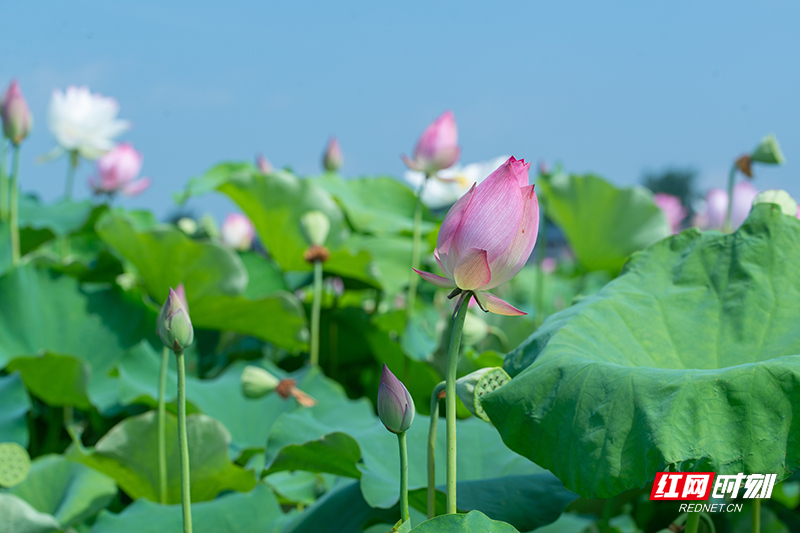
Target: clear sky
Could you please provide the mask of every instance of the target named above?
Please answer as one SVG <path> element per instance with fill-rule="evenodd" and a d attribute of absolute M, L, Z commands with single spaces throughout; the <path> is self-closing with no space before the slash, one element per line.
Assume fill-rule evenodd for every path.
<path fill-rule="evenodd" d="M 622 185 L 639 182 L 644 171 L 673 165 L 697 168 L 702 186 L 723 186 L 732 160 L 772 131 L 777 135 L 789 162 L 782 168 L 757 168 L 758 188 L 785 188 L 800 200 L 800 3 L 793 1 L 482 2 L 268 1 L 70 1 L 9 2 L 3 8 L 3 27 L 0 36 L 0 84 L 17 77 L 36 117 L 33 135 L 23 146 L 21 184 L 50 200 L 62 194 L 67 160 L 41 165 L 33 161 L 55 144 L 47 128 L 46 111 L 52 89 L 82 84 L 120 101 L 120 117 L 133 121 L 134 128 L 122 136 L 144 154 L 144 172 L 155 184 L 142 196 L 122 202 L 129 207 L 148 206 L 163 216 L 173 208 L 171 193 L 181 189 L 187 180 L 222 160 L 251 160 L 261 151 L 277 166 L 289 165 L 302 174 L 318 172 L 322 150 L 330 134 L 338 135 L 345 155 L 344 175 L 403 174 L 400 153 L 410 153 L 422 129 L 446 108 L 455 111 L 464 164 L 508 153 L 534 161 L 561 162 L 571 172 L 596 172 Z M 198 214 L 210 209 L 219 219 L 231 206 L 217 194 L 192 205 Z M 92 169 L 84 164 L 79 170 L 78 198 L 90 195 L 85 183 Z"/>

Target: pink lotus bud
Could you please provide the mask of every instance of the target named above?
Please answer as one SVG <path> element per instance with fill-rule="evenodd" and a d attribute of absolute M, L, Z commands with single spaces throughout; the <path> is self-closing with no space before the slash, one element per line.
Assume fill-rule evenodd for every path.
<path fill-rule="evenodd" d="M 183 282 L 176 287 L 175 292 L 180 299 L 187 313 L 189 313 L 188 299 L 187 298 L 185 288 Z"/>
<path fill-rule="evenodd" d="M 680 232 L 682 224 L 688 213 L 686 209 L 682 204 L 681 200 L 677 197 L 669 194 L 661 193 L 654 194 L 654 201 L 664 214 L 672 230 L 672 232 L 676 234 Z"/>
<path fill-rule="evenodd" d="M 335 172 L 343 165 L 343 154 L 339 143 L 336 137 L 331 137 L 327 146 L 323 159 L 323 165 L 325 169 L 330 172 Z"/>
<path fill-rule="evenodd" d="M 33 121 L 31 113 L 17 81 L 13 80 L 0 101 L 0 115 L 2 119 L 4 135 L 15 145 L 19 145 L 30 132 Z"/>
<path fill-rule="evenodd" d="M 220 235 L 223 243 L 235 249 L 242 251 L 250 250 L 255 236 L 255 230 L 253 224 L 247 216 L 239 213 L 230 213 L 224 220 L 221 227 Z"/>
<path fill-rule="evenodd" d="M 380 420 L 390 432 L 398 434 L 403 433 L 409 429 L 414 419 L 415 409 L 413 399 L 406 388 L 384 364 L 377 399 L 377 409 Z"/>
<path fill-rule="evenodd" d="M 457 143 L 457 129 L 453 113 L 450 111 L 446 111 L 425 129 L 416 146 L 413 160 L 403 156 L 404 163 L 411 169 L 433 175 L 440 170 L 450 167 L 458 160 L 460 149 Z"/>
<path fill-rule="evenodd" d="M 262 154 L 258 154 L 256 160 L 257 166 L 261 173 L 265 174 L 271 174 L 274 170 L 274 168 L 268 159 L 263 156 Z"/>
<path fill-rule="evenodd" d="M 696 216 L 695 223 L 702 229 L 723 230 L 728 206 L 728 193 L 721 189 L 714 188 L 707 191 L 705 208 Z M 741 181 L 734 186 L 731 219 L 731 228 L 736 229 L 742 224 L 749 214 L 753 201 L 759 191 L 748 181 Z"/>
<path fill-rule="evenodd" d="M 137 180 L 143 161 L 142 155 L 134 149 L 133 145 L 129 143 L 122 143 L 98 159 L 96 166 L 98 177 L 89 179 L 90 186 L 96 194 L 104 194 L 113 195 L 119 192 L 125 196 L 136 196 L 148 188 L 150 184 L 150 179 L 145 177 Z"/>
<path fill-rule="evenodd" d="M 505 315 L 521 315 L 526 314 L 486 291 L 507 282 L 517 274 L 528 260 L 537 239 L 539 219 L 539 208 L 534 186 L 528 184 L 529 163 L 512 157 L 485 180 L 471 189 L 453 205 L 445 217 L 440 230 L 434 255 L 445 277 L 425 272 L 417 271 L 423 278 L 439 287 L 472 292 L 483 310 Z"/>
<path fill-rule="evenodd" d="M 541 262 L 541 269 L 543 273 L 547 274 L 551 274 L 556 271 L 557 265 L 557 260 L 552 257 L 545 257 Z"/>

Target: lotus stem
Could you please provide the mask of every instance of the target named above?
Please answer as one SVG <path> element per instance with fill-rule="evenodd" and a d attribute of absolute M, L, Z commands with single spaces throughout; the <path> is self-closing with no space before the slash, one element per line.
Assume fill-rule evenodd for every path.
<path fill-rule="evenodd" d="M 734 163 L 731 168 L 729 175 L 728 190 L 728 202 L 725 221 L 723 230 L 728 233 L 731 229 L 731 218 L 733 203 L 733 193 L 737 168 L 736 164 Z"/>
<path fill-rule="evenodd" d="M 65 199 L 70 200 L 72 196 L 75 175 L 79 160 L 79 155 L 77 151 L 73 151 L 69 153 L 69 164 L 67 173 L 65 193 Z M 66 259 L 70 252 L 70 237 L 66 234 L 61 240 L 60 245 L 61 249 L 62 259 Z"/>
<path fill-rule="evenodd" d="M 181 492 L 184 533 L 192 533 L 190 482 L 190 471 L 188 441 L 186 421 L 185 370 L 184 354 L 183 350 L 175 350 L 175 354 L 177 362 L 178 376 L 178 419 L 179 441 L 181 460 Z"/>
<path fill-rule="evenodd" d="M 420 257 L 421 226 L 422 216 L 422 195 L 430 175 L 426 173 L 425 177 L 416 195 L 413 232 L 412 253 L 412 269 L 418 269 L 419 269 Z M 417 288 L 419 276 L 412 270 L 410 274 L 406 308 L 407 319 L 413 316 L 415 309 Z"/>
<path fill-rule="evenodd" d="M 752 533 L 760 533 L 761 513 L 761 499 L 753 499 L 752 510 L 752 525 L 751 529 Z"/>
<path fill-rule="evenodd" d="M 310 363 L 313 368 L 319 366 L 319 347 L 320 325 L 320 319 L 323 277 L 323 269 L 321 261 L 314 261 L 314 276 L 311 329 Z"/>
<path fill-rule="evenodd" d="M 159 379 L 158 402 L 158 450 L 159 472 L 159 500 L 161 504 L 167 504 L 167 475 L 166 452 L 166 415 L 165 396 L 169 355 L 169 349 L 165 346 L 162 351 L 162 358 Z"/>
<path fill-rule="evenodd" d="M 431 396 L 430 413 L 430 422 L 428 439 L 427 458 L 427 473 L 428 479 L 427 498 L 427 519 L 435 518 L 435 496 L 436 492 L 435 481 L 435 455 L 439 414 L 439 397 L 441 392 L 445 390 L 446 382 L 443 381 L 436 385 Z"/>
<path fill-rule="evenodd" d="M 9 196 L 9 187 L 8 176 L 6 172 L 6 162 L 7 144 L 4 140 L 0 140 L 0 221 L 5 222 L 8 220 L 9 214 Z"/>
<path fill-rule="evenodd" d="M 10 233 L 12 253 L 12 265 L 18 266 L 20 259 L 19 211 L 18 200 L 18 175 L 19 153 L 19 146 L 14 144 L 13 151 L 13 158 L 11 179 L 10 188 Z"/>
<path fill-rule="evenodd" d="M 447 514 L 453 514 L 457 512 L 456 505 L 456 485 L 457 481 L 456 470 L 457 465 L 456 454 L 457 449 L 456 434 L 456 390 L 455 392 L 458 359 L 463 329 L 469 301 L 472 296 L 471 292 L 466 292 L 459 300 L 451 337 L 447 360 L 446 381 L 446 420 L 447 454 L 446 466 Z"/>
<path fill-rule="evenodd" d="M 690 512 L 687 516 L 685 529 L 683 533 L 697 533 L 700 519 L 700 512 Z"/>
<path fill-rule="evenodd" d="M 397 435 L 399 444 L 400 460 L 400 491 L 401 519 L 403 523 L 410 520 L 408 498 L 408 464 L 406 440 L 406 432 L 402 432 Z"/>

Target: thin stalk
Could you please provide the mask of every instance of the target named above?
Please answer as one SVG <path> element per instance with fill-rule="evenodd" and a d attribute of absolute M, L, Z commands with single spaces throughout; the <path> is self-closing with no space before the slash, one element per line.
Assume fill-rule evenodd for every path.
<path fill-rule="evenodd" d="M 18 199 L 18 175 L 19 153 L 19 146 L 14 144 L 13 151 L 13 156 L 12 171 L 10 187 L 10 224 L 12 255 L 12 263 L 15 267 L 19 264 L 20 258 L 19 212 Z"/>
<path fill-rule="evenodd" d="M 751 529 L 752 533 L 760 533 L 761 511 L 761 499 L 756 498 L 753 502 L 752 507 L 752 516 Z"/>
<path fill-rule="evenodd" d="M 430 175 L 426 174 L 416 196 L 413 232 L 412 257 L 412 269 L 418 269 L 419 269 L 420 257 L 421 226 L 422 216 L 422 195 Z M 410 274 L 407 299 L 406 313 L 408 319 L 414 314 L 415 308 L 417 288 L 419 276 L 412 270 Z"/>
<path fill-rule="evenodd" d="M 79 160 L 79 155 L 77 151 L 72 151 L 69 155 L 69 164 L 66 181 L 65 198 L 67 200 L 71 199 L 73 190 L 74 179 Z M 60 241 L 62 260 L 66 259 L 70 252 L 70 239 L 69 235 L 65 235 Z"/>
<path fill-rule="evenodd" d="M 314 280 L 311 325 L 311 336 L 310 359 L 310 363 L 313 368 L 319 366 L 319 346 L 320 324 L 321 300 L 322 296 L 323 270 L 321 261 L 314 261 Z"/>
<path fill-rule="evenodd" d="M 190 472 L 188 442 L 186 423 L 185 371 L 184 353 L 183 350 L 176 350 L 175 355 L 177 360 L 178 374 L 178 417 L 179 443 L 181 459 L 181 491 L 184 531 L 184 533 L 192 533 L 190 482 Z"/>
<path fill-rule="evenodd" d="M 445 382 L 443 381 L 436 385 L 431 397 L 430 422 L 428 439 L 427 460 L 428 490 L 427 488 L 427 519 L 435 517 L 435 499 L 436 495 L 435 478 L 435 453 L 438 428 L 439 410 L 439 395 L 445 388 Z"/>
<path fill-rule="evenodd" d="M 733 204 L 733 194 L 735 179 L 737 171 L 737 167 L 734 162 L 729 174 L 728 191 L 728 202 L 725 221 L 724 227 L 724 231 L 728 233 L 731 229 L 731 216 Z"/>
<path fill-rule="evenodd" d="M 9 216 L 9 187 L 8 176 L 6 172 L 6 162 L 7 144 L 4 139 L 0 141 L 0 221 L 5 222 L 8 220 Z"/>
<path fill-rule="evenodd" d="M 684 533 L 697 533 L 700 519 L 700 512 L 692 512 L 688 514 Z"/>
<path fill-rule="evenodd" d="M 167 504 L 167 475 L 166 452 L 166 415 L 165 396 L 169 355 L 170 350 L 164 346 L 162 353 L 162 357 L 159 380 L 158 403 L 158 450 L 159 472 L 159 500 L 161 504 Z"/>
<path fill-rule="evenodd" d="M 400 467 L 401 471 L 400 480 L 400 493 L 401 515 L 401 519 L 404 523 L 410 519 L 408 499 L 408 464 L 406 440 L 406 432 L 402 432 L 397 435 L 398 437 L 400 457 Z"/>
<path fill-rule="evenodd" d="M 456 394 L 455 390 L 458 359 L 464 324 L 471 293 L 466 293 L 465 297 L 459 301 L 459 307 L 455 319 L 452 332 L 447 360 L 446 381 L 446 420 L 447 454 L 446 466 L 447 514 L 456 514 L 456 469 L 457 465 L 456 456 Z"/>

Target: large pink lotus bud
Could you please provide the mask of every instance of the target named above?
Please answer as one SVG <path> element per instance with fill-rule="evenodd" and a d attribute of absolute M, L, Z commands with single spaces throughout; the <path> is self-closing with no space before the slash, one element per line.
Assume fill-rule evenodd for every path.
<path fill-rule="evenodd" d="M 450 111 L 446 111 L 425 129 L 416 146 L 413 160 L 403 156 L 403 160 L 411 169 L 433 175 L 440 170 L 450 167 L 458 160 L 460 149 L 457 143 L 457 129 L 453 113 Z"/>
<path fill-rule="evenodd" d="M 112 194 L 120 193 L 126 196 L 134 196 L 139 194 L 150 186 L 150 179 L 146 177 L 137 180 L 141 168 L 143 159 L 141 154 L 135 150 L 131 143 L 122 143 L 98 159 L 96 166 L 98 174 L 96 178 L 90 178 L 89 183 L 96 194 Z"/>
<path fill-rule="evenodd" d="M 255 235 L 255 230 L 253 224 L 247 216 L 239 213 L 230 213 L 223 221 L 220 232 L 220 236 L 224 244 L 241 251 L 249 250 L 252 246 Z"/>
<path fill-rule="evenodd" d="M 682 224 L 688 213 L 686 209 L 679 198 L 673 195 L 662 193 L 656 193 L 654 196 L 654 203 L 660 208 L 671 227 L 672 232 L 676 234 L 680 232 Z"/>
<path fill-rule="evenodd" d="M 343 154 L 339 143 L 336 137 L 331 137 L 325 151 L 323 158 L 323 165 L 326 171 L 331 172 L 337 171 L 343 165 Z"/>
<path fill-rule="evenodd" d="M 440 230 L 434 255 L 445 277 L 426 272 L 417 271 L 423 278 L 439 287 L 473 292 L 479 305 L 485 310 L 504 315 L 521 315 L 526 314 L 486 291 L 509 281 L 520 271 L 529 258 L 537 239 L 539 220 L 539 208 L 534 186 L 528 184 L 529 163 L 511 157 L 508 161 L 457 201 L 446 215 Z"/>
<path fill-rule="evenodd" d="M 29 133 L 32 127 L 32 115 L 30 111 L 17 81 L 13 80 L 0 100 L 0 115 L 2 119 L 4 135 L 15 145 L 19 145 Z"/>

